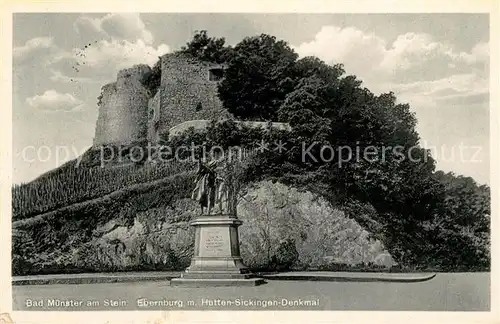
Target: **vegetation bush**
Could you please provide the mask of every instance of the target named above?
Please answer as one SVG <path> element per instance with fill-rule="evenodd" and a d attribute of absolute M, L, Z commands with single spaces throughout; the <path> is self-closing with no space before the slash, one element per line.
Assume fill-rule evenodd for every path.
<path fill-rule="evenodd" d="M 280 243 L 275 256 L 272 261 L 272 264 L 276 270 L 281 271 L 290 270 L 294 264 L 299 260 L 299 254 L 296 248 L 295 244 L 295 240 L 291 238 L 287 238 L 287 239 L 281 242 Z"/>
<path fill-rule="evenodd" d="M 143 82 L 144 85 L 149 92 L 150 97 L 154 97 L 156 94 L 161 84 L 161 58 L 157 59 L 159 60 L 152 66 L 151 73 Z"/>

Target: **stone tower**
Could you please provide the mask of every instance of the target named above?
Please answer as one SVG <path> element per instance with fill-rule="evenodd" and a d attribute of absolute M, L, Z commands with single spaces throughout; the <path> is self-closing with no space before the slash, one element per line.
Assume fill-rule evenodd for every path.
<path fill-rule="evenodd" d="M 147 139 L 147 112 L 150 95 L 148 91 L 143 84 L 144 80 L 151 74 L 151 68 L 146 65 L 137 65 L 131 68 L 122 70 L 118 73 L 116 82 L 111 83 L 102 87 L 98 103 L 99 111 L 96 127 L 95 135 L 93 143 L 94 147 L 107 144 L 127 144 L 138 141 Z"/>
<path fill-rule="evenodd" d="M 159 90 L 149 102 L 148 140 L 155 142 L 160 134 L 167 134 L 173 126 L 189 120 L 217 119 L 229 116 L 218 97 L 217 87 L 223 76 L 223 70 L 224 66 L 199 60 L 179 53 L 174 53 L 161 56 L 161 82 Z"/>

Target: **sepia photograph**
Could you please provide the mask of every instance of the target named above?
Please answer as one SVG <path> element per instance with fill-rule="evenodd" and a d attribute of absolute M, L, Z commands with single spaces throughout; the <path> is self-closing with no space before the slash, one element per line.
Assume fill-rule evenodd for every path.
<path fill-rule="evenodd" d="M 10 278 L 11 303 L 13 312 L 56 312 L 105 315 L 108 311 L 223 311 L 230 316 L 238 311 L 308 311 L 492 312 L 492 224 L 496 165 L 491 163 L 498 138 L 491 138 L 494 113 L 490 98 L 491 17 L 489 13 L 407 13 L 147 12 L 138 8 L 133 12 L 48 12 L 12 12 L 12 55 L 11 168 L 6 170 L 10 219 L 2 220 L 10 232 Z M 17 323 L 2 311 L 2 323 Z"/>

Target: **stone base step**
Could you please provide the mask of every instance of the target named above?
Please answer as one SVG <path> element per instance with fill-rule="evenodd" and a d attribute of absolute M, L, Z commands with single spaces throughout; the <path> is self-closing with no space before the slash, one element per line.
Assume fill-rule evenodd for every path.
<path fill-rule="evenodd" d="M 211 279 L 207 278 L 199 279 L 175 278 L 170 281 L 170 286 L 181 287 L 193 288 L 200 287 L 230 287 L 257 286 L 265 283 L 265 280 L 261 278 L 237 279 L 232 278 L 226 279 Z"/>
<path fill-rule="evenodd" d="M 205 272 L 186 272 L 181 274 L 181 278 L 186 279 L 250 279 L 256 277 L 254 274 L 248 273 L 237 273 L 209 272 L 203 273 Z"/>

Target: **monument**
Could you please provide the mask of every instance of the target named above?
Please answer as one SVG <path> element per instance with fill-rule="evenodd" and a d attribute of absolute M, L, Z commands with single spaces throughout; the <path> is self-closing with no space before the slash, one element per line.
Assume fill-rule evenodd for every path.
<path fill-rule="evenodd" d="M 171 286 L 201 287 L 206 286 L 254 286 L 264 283 L 263 279 L 254 277 L 244 264 L 240 255 L 238 229 L 243 222 L 237 218 L 236 208 L 241 185 L 236 176 L 238 162 L 223 159 L 212 161 L 206 164 L 199 161 L 195 182 L 195 186 L 191 198 L 199 202 L 200 206 L 200 215 L 189 224 L 195 228 L 195 239 L 194 254 L 190 265 L 180 277 L 171 280 Z"/>

